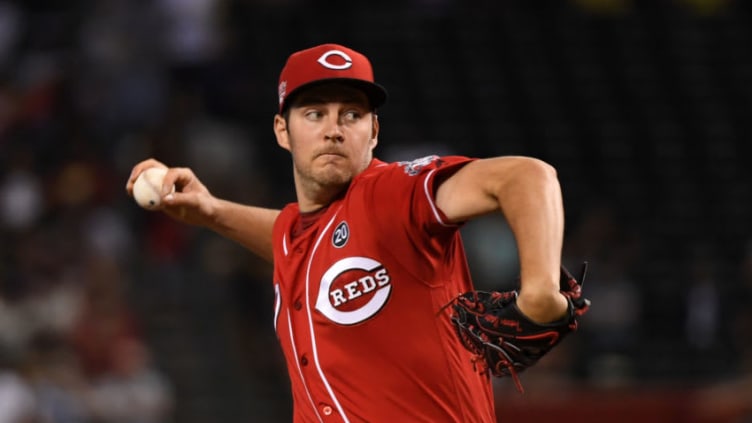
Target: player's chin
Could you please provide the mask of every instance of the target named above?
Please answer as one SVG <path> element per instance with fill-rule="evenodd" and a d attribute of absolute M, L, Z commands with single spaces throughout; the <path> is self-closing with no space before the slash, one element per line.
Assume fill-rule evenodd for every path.
<path fill-rule="evenodd" d="M 320 169 L 316 178 L 319 184 L 323 186 L 339 186 L 348 184 L 354 176 L 352 171 L 348 168 L 328 165 Z"/>

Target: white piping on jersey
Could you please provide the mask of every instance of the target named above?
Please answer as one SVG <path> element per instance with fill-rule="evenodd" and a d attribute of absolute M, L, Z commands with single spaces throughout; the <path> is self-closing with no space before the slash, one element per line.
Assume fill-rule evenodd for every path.
<path fill-rule="evenodd" d="M 324 236 L 335 220 L 339 211 L 341 210 L 341 205 L 325 227 L 319 236 L 310 254 L 306 274 L 306 283 L 305 287 L 306 293 L 306 309 L 308 317 L 311 341 L 314 360 L 317 370 L 331 398 L 345 423 L 350 423 L 339 401 L 333 391 L 320 366 L 316 344 L 316 340 L 311 312 L 310 296 L 309 292 L 310 282 L 310 273 L 314 256 Z"/>
<path fill-rule="evenodd" d="M 287 236 L 287 234 L 283 234 L 282 244 L 284 255 L 286 256 L 288 255 L 287 240 L 286 242 Z"/>
<path fill-rule="evenodd" d="M 275 333 L 277 330 L 277 325 L 279 314 L 281 307 L 281 302 L 280 287 L 278 283 L 277 282 L 274 286 L 275 292 L 275 296 L 274 319 L 274 327 Z"/>
<path fill-rule="evenodd" d="M 319 421 L 319 422 L 323 423 L 323 420 L 319 414 L 318 410 L 309 390 L 304 376 L 300 367 L 299 360 L 296 358 L 298 357 L 297 350 L 295 346 L 295 341 L 293 332 L 292 327 L 292 323 L 290 315 L 289 308 L 286 311 L 288 323 L 289 334 L 291 342 L 293 353 L 294 360 L 296 364 L 297 369 L 310 403 Z"/>
<path fill-rule="evenodd" d="M 435 204 L 435 200 L 432 197 L 430 192 L 428 183 L 436 169 L 432 169 L 427 175 L 424 180 L 424 192 L 426 196 L 432 211 L 435 217 L 439 224 L 446 227 L 453 227 L 456 225 L 445 223 L 442 219 Z"/>

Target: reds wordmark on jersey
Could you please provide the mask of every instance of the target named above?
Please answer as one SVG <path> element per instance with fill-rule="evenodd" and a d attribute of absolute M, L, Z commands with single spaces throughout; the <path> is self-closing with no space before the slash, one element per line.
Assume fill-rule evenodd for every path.
<path fill-rule="evenodd" d="M 295 422 L 495 422 L 489 375 L 476 372 L 472 365 L 470 353 L 459 343 L 448 318 L 439 310 L 459 293 L 472 289 L 458 227 L 447 222 L 434 203 L 434 183 L 437 177 L 447 177 L 471 160 L 467 158 L 430 156 L 410 162 L 386 163 L 374 159 L 369 168 L 354 179 L 344 196 L 333 202 L 312 225 L 292 238 L 301 218 L 297 203 L 284 208 L 274 225 L 275 328 L 285 356 L 292 387 Z"/>

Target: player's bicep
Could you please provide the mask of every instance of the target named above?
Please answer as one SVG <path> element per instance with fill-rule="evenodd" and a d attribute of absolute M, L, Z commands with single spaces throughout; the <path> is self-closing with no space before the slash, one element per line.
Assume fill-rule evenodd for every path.
<path fill-rule="evenodd" d="M 466 165 L 442 181 L 438 181 L 435 196 L 436 205 L 451 223 L 457 223 L 498 210 L 499 206 L 498 202 L 492 194 L 492 190 L 489 186 L 492 173 L 491 164 L 487 160 L 477 160 Z"/>
<path fill-rule="evenodd" d="M 531 189 L 538 181 L 542 180 L 541 175 L 546 173 L 549 166 L 539 160 L 527 157 L 511 156 L 506 156 L 473 161 L 444 180 L 440 181 L 436 189 L 435 199 L 436 205 L 445 215 L 450 222 L 455 223 L 462 222 L 472 218 L 500 210 L 500 196 L 505 192 L 514 197 L 518 193 L 504 189 L 515 183 L 524 191 L 529 184 Z"/>

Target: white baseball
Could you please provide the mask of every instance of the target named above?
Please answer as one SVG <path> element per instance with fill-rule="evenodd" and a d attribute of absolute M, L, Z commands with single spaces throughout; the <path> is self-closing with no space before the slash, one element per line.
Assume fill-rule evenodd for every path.
<path fill-rule="evenodd" d="M 133 196 L 136 202 L 142 207 L 146 209 L 155 209 L 161 204 L 161 193 L 163 181 L 167 171 L 166 168 L 153 167 L 148 168 L 141 172 L 134 183 L 133 190 Z M 175 189 L 173 185 L 172 189 L 173 193 Z"/>

